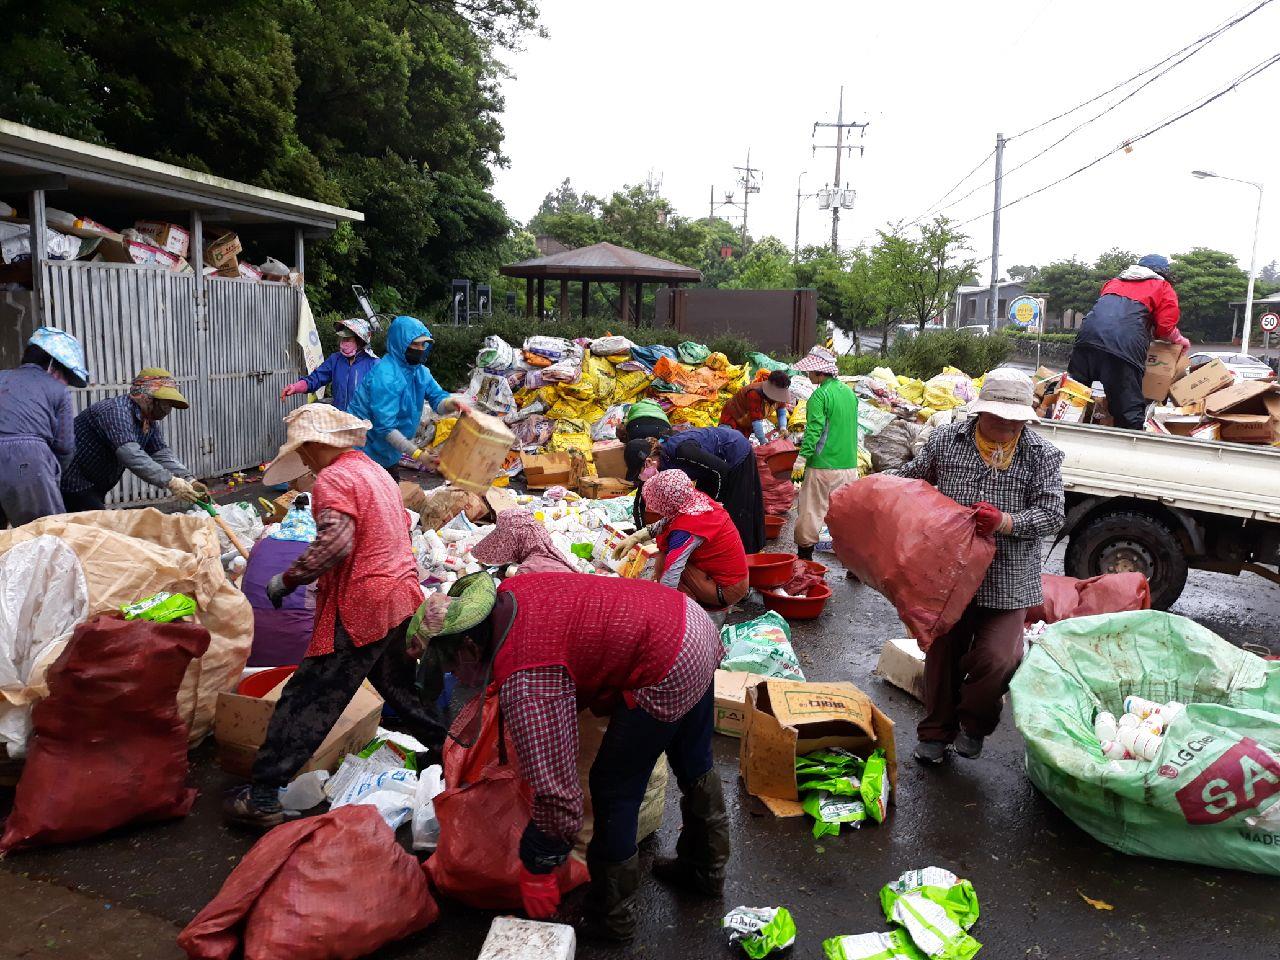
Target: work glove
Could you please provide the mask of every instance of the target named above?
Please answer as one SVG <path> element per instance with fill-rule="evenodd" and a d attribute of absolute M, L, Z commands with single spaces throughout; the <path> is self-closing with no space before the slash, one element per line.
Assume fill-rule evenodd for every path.
<path fill-rule="evenodd" d="M 282 574 L 276 574 L 269 581 L 266 588 L 266 594 L 275 609 L 281 609 L 284 598 L 296 588 L 287 586 Z"/>
<path fill-rule="evenodd" d="M 441 403 L 440 412 L 445 413 L 453 413 L 460 416 L 469 413 L 474 413 L 475 409 L 469 398 L 464 395 L 458 394 L 452 394 Z"/>
<path fill-rule="evenodd" d="M 522 904 L 529 918 L 537 920 L 545 920 L 554 916 L 560 902 L 560 893 L 558 884 L 553 873 L 537 874 L 532 873 L 522 864 L 520 870 L 520 877 L 519 881 Z"/>
<path fill-rule="evenodd" d="M 168 490 L 177 498 L 188 504 L 195 504 L 208 494 L 207 487 L 202 495 L 188 479 L 178 477 L 172 477 L 167 485 Z"/>
<path fill-rule="evenodd" d="M 307 392 L 307 385 L 305 380 L 300 380 L 287 386 L 280 392 L 280 400 L 283 401 L 290 396 Z"/>
<path fill-rule="evenodd" d="M 1002 526 L 1005 518 L 1004 513 L 994 506 L 986 502 L 974 503 L 976 528 L 978 534 L 982 536 L 991 536 Z"/>
<path fill-rule="evenodd" d="M 416 450 L 412 457 L 414 468 L 421 472 L 433 471 L 437 469 L 439 464 L 439 451 L 428 448 L 421 448 Z"/>
<path fill-rule="evenodd" d="M 649 543 L 655 539 L 654 534 L 647 525 L 630 535 L 612 550 L 612 556 L 614 560 L 620 560 L 631 552 L 635 547 Z"/>
<path fill-rule="evenodd" d="M 1189 351 L 1191 344 L 1188 338 L 1182 335 L 1180 331 L 1176 331 L 1175 336 L 1172 338 L 1172 342 L 1180 346 L 1184 352 Z"/>
<path fill-rule="evenodd" d="M 188 481 L 195 490 L 201 500 L 206 500 L 210 499 L 210 492 L 208 487 L 203 483 L 193 478 Z"/>

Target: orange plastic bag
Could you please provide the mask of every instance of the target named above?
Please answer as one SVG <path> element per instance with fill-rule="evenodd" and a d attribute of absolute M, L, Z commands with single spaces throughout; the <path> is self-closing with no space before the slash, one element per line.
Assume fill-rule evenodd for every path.
<path fill-rule="evenodd" d="M 826 520 L 837 556 L 850 571 L 889 599 L 922 650 L 927 650 L 933 640 L 954 626 L 981 586 L 995 553 L 994 539 L 977 535 L 973 508 L 962 506 L 927 483 L 878 473 L 845 485 L 832 495 Z"/>
<path fill-rule="evenodd" d="M 480 731 L 474 744 L 469 750 L 448 739 L 444 751 L 444 772 L 447 789 L 433 800 L 440 829 L 438 846 L 426 867 L 438 892 L 480 909 L 522 909 L 519 887 L 519 843 L 530 816 L 533 795 L 513 764 L 507 761 L 509 743 L 499 749 L 498 697 L 484 697 Z M 588 881 L 586 866 L 573 857 L 555 871 L 562 895 Z M 465 729 L 482 703 L 478 696 L 459 715 L 454 729 Z"/>
<path fill-rule="evenodd" d="M 1028 610 L 1027 623 L 1043 622 L 1052 623 L 1076 617 L 1150 609 L 1151 599 L 1149 583 L 1143 573 L 1128 573 L 1106 574 L 1083 580 L 1064 576 L 1044 575 L 1042 579 L 1044 599 L 1042 605 Z"/>
<path fill-rule="evenodd" d="M 151 821 L 186 816 L 197 795 L 188 785 L 188 728 L 178 713 L 176 696 L 191 660 L 204 654 L 210 643 L 210 632 L 200 624 L 126 621 L 117 614 L 101 615 L 78 626 L 65 650 L 47 673 L 49 696 L 35 705 L 33 712 L 34 737 L 0 846 L 0 854 L 21 847 L 73 842 L 137 821 Z"/>
<path fill-rule="evenodd" d="M 426 927 L 439 916 L 423 867 L 397 844 L 394 835 L 374 806 L 349 805 L 318 816 L 286 823 L 266 833 L 233 870 L 216 896 L 178 936 L 178 944 L 192 960 L 281 960 L 354 960 Z"/>

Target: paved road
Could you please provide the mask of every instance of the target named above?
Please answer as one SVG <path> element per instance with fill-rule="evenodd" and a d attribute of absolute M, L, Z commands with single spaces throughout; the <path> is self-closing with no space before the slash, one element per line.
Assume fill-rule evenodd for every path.
<path fill-rule="evenodd" d="M 648 879 L 640 891 L 641 936 L 630 952 L 580 945 L 579 958 L 732 956 L 721 944 L 718 922 L 725 909 L 740 904 L 784 904 L 793 911 L 801 933 L 794 957 L 817 960 L 822 938 L 885 928 L 876 903 L 879 887 L 909 867 L 946 866 L 974 881 L 983 915 L 973 932 L 991 958 L 1080 958 L 1189 960 L 1225 956 L 1280 959 L 1280 914 L 1276 879 L 1122 856 L 1091 840 L 1037 793 L 1023 772 L 1020 737 L 1007 722 L 994 736 L 983 759 L 936 771 L 918 768 L 909 759 L 921 706 L 871 675 L 882 641 L 903 631 L 891 608 L 878 594 L 840 579 L 823 619 L 794 629 L 795 648 L 811 680 L 851 680 L 866 690 L 897 724 L 897 745 L 903 759 L 897 805 L 889 824 L 815 842 L 804 820 L 776 820 L 740 789 L 735 740 L 716 736 L 716 758 L 729 801 L 735 853 L 724 903 L 682 902 Z M 103 905 L 104 936 L 92 952 L 58 951 L 38 941 L 30 956 L 167 957 L 153 947 L 157 931 L 174 933 L 208 901 L 252 841 L 220 824 L 217 800 L 230 780 L 213 765 L 207 745 L 195 754 L 194 779 L 202 793 L 191 816 L 180 822 L 142 827 L 88 843 L 14 855 L 0 864 L 24 884 L 49 880 L 42 902 L 59 904 L 69 897 L 80 933 L 95 929 L 92 911 L 81 920 L 86 897 Z M 1262 580 L 1192 572 L 1189 589 L 1174 611 L 1195 617 L 1233 641 L 1276 646 L 1274 627 L 1280 614 L 1280 593 Z M 382 958 L 476 957 L 491 915 L 444 903 L 442 918 L 433 929 L 380 952 Z M 139 910 L 136 943 L 106 936 L 107 908 Z M 666 821 L 644 858 L 673 847 L 679 824 L 673 796 L 669 797 Z M 19 956 L 21 928 L 0 923 L 0 957 Z M 1110 912 L 1095 911 L 1082 896 L 1113 904 Z"/>

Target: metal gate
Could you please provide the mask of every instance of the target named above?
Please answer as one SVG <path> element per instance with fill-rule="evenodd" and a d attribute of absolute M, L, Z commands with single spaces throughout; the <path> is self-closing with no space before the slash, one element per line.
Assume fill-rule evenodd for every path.
<path fill-rule="evenodd" d="M 41 265 L 45 302 L 41 321 L 76 336 L 83 345 L 93 385 L 72 392 L 77 413 L 98 400 L 124 393 L 139 368 L 160 367 L 171 370 L 191 408 L 173 411 L 162 425 L 168 442 L 178 456 L 197 476 L 210 477 L 253 466 L 272 456 L 285 436 L 281 417 L 288 408 L 278 400 L 280 390 L 296 378 L 300 354 L 296 341 L 300 291 L 285 285 L 206 277 L 206 304 L 199 303 L 196 277 L 136 265 L 46 261 Z M 163 500 L 170 495 L 127 473 L 108 499 L 115 506 Z"/>

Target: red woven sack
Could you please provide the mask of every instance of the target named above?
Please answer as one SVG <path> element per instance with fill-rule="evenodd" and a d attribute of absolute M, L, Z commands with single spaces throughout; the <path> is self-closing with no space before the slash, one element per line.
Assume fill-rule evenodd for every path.
<path fill-rule="evenodd" d="M 789 477 L 776 477 L 767 465 L 767 459 L 777 453 L 794 451 L 796 447 L 791 441 L 784 438 L 779 438 L 755 448 L 755 455 L 761 484 L 763 499 L 763 508 L 766 515 L 775 516 L 785 516 L 795 501 L 797 494 L 795 485 Z"/>
<path fill-rule="evenodd" d="M 531 814 L 532 793 L 513 764 L 506 762 L 507 744 L 499 751 L 498 697 L 485 697 L 479 735 L 470 749 L 448 739 L 444 752 L 445 783 L 451 785 L 433 801 L 440 828 L 438 847 L 425 866 L 438 892 L 480 909 L 522 909 L 519 887 L 519 842 Z M 585 865 L 571 857 L 555 872 L 562 895 L 588 881 Z M 481 702 L 478 696 L 458 716 L 455 729 L 465 729 Z"/>
<path fill-rule="evenodd" d="M 187 815 L 197 794 L 185 785 L 188 772 L 188 728 L 177 712 L 176 695 L 191 660 L 202 656 L 210 643 L 210 632 L 199 624 L 126 621 L 112 613 L 78 625 L 69 644 L 48 672 L 49 696 L 35 705 L 33 712 L 34 737 L 0 845 L 0 854 L 18 848 L 77 841 L 137 821 L 155 821 Z"/>
<path fill-rule="evenodd" d="M 1144 574 L 1136 573 L 1106 574 L 1083 580 L 1064 576 L 1044 575 L 1042 579 L 1044 599 L 1042 605 L 1028 610 L 1027 623 L 1043 622 L 1052 623 L 1075 617 L 1150 609 L 1151 603 L 1150 586 Z"/>
<path fill-rule="evenodd" d="M 285 960 L 353 960 L 425 928 L 439 916 L 422 865 L 402 848 L 374 806 L 349 805 L 321 815 L 287 823 L 267 832 L 232 871 L 216 896 L 179 935 L 178 944 L 192 960 Z"/>
<path fill-rule="evenodd" d="M 863 581 L 887 597 L 922 650 L 927 650 L 933 640 L 954 626 L 981 586 L 995 553 L 994 539 L 977 535 L 973 508 L 960 505 L 927 483 L 877 473 L 841 487 L 832 495 L 826 520 L 838 558 Z"/>

